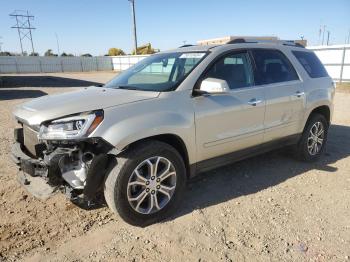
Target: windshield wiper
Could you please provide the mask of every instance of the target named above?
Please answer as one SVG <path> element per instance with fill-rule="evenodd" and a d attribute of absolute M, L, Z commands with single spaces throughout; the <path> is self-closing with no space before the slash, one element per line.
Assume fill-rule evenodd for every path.
<path fill-rule="evenodd" d="M 117 86 L 116 88 L 122 89 L 133 90 L 141 90 L 139 88 L 131 86 Z"/>
<path fill-rule="evenodd" d="M 120 85 L 115 85 L 117 86 L 110 87 L 108 88 L 119 89 L 130 90 L 145 91 L 156 92 L 160 92 L 159 90 L 145 89 L 140 88 L 135 86 L 131 86 L 125 85 L 126 86 Z"/>

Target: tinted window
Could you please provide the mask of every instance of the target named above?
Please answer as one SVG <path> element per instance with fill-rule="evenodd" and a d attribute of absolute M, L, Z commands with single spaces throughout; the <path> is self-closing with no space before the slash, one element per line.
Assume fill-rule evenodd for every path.
<path fill-rule="evenodd" d="M 258 50 L 252 50 L 252 51 L 256 66 L 256 71 L 255 80 L 256 84 L 268 84 L 287 81 L 298 80 L 297 74 L 295 70 L 289 61 L 284 54 L 279 51 L 275 50 L 260 49 Z"/>
<path fill-rule="evenodd" d="M 310 52 L 296 51 L 292 51 L 292 52 L 295 56 L 299 62 L 300 62 L 311 78 L 315 78 L 324 77 L 328 76 L 328 74 L 324 67 L 318 58 L 314 53 Z"/>
<path fill-rule="evenodd" d="M 252 86 L 253 84 L 253 77 L 249 60 L 247 53 L 234 53 L 236 54 L 231 54 L 224 57 L 218 60 L 211 68 L 207 73 L 205 78 L 216 78 L 221 79 L 226 81 L 231 89 Z"/>

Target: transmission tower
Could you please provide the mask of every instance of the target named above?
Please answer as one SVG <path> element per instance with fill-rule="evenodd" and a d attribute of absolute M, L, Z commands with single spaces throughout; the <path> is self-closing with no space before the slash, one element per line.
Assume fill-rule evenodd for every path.
<path fill-rule="evenodd" d="M 10 14 L 10 17 L 15 18 L 16 22 L 16 24 L 10 28 L 12 28 L 17 29 L 19 38 L 22 55 L 24 54 L 22 41 L 26 38 L 30 40 L 32 49 L 32 53 L 34 54 L 34 47 L 32 34 L 32 30 L 37 29 L 33 27 L 32 26 L 31 21 L 35 20 L 34 19 L 34 16 L 29 14 L 29 12 L 27 11 L 15 10 L 14 12 Z"/>

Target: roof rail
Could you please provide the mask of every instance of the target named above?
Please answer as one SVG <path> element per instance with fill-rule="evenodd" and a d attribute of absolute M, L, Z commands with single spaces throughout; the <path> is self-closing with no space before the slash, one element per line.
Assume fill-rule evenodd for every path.
<path fill-rule="evenodd" d="M 294 41 L 281 41 L 283 42 L 282 44 L 286 46 L 293 46 L 303 48 L 304 48 L 306 47 L 301 44 Z"/>
<path fill-rule="evenodd" d="M 180 48 L 189 47 L 194 46 L 196 45 L 188 44 L 186 44 L 179 47 Z"/>
<path fill-rule="evenodd" d="M 299 43 L 298 43 L 293 40 L 265 40 L 253 39 L 249 39 L 248 41 L 243 38 L 237 38 L 227 42 L 226 44 L 234 44 L 247 43 L 251 43 L 274 44 L 281 44 L 287 46 L 293 46 L 302 48 L 306 48 L 304 46 Z"/>
<path fill-rule="evenodd" d="M 231 40 L 226 43 L 227 44 L 232 44 L 247 43 L 257 43 L 257 41 L 253 40 L 255 41 L 247 41 L 243 38 L 238 38 Z"/>

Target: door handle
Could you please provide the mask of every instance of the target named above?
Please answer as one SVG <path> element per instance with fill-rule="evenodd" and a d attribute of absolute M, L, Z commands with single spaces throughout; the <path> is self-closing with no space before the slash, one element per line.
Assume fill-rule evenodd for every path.
<path fill-rule="evenodd" d="M 258 104 L 262 103 L 262 100 L 258 100 L 254 98 L 255 99 L 251 99 L 248 103 L 249 105 L 256 106 Z"/>
<path fill-rule="evenodd" d="M 294 96 L 299 97 L 301 97 L 305 95 L 305 92 L 303 92 L 297 91 Z"/>

